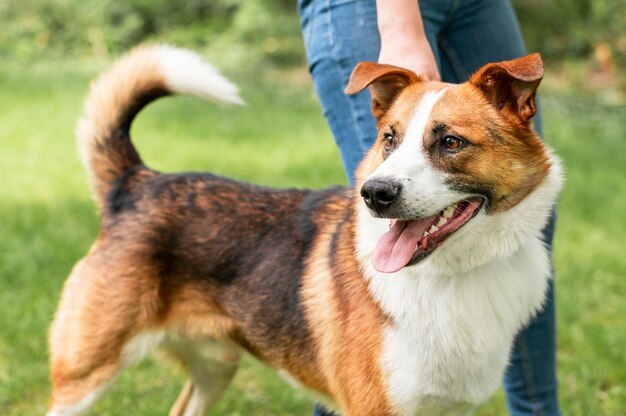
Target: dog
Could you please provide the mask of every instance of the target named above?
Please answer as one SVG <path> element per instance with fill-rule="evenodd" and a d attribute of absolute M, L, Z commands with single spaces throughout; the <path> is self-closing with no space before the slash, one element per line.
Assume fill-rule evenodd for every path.
<path fill-rule="evenodd" d="M 515 335 L 541 307 L 550 275 L 549 254 L 541 237 L 562 184 L 561 162 L 533 131 L 532 118 L 536 111 L 535 93 L 544 72 L 539 54 L 486 65 L 462 85 L 430 81 L 406 69 L 364 61 L 355 68 L 345 91 L 351 94 L 370 88 L 379 137 L 358 168 L 355 188 L 336 187 L 324 190 L 272 189 L 204 173 L 163 174 L 147 167 L 130 141 L 129 130 L 135 115 L 151 101 L 170 94 L 188 94 L 226 103 L 242 104 L 237 88 L 194 53 L 168 46 L 139 46 L 92 84 L 76 136 L 102 218 L 97 240 L 66 281 L 50 335 L 52 395 L 48 415 L 83 415 L 124 369 L 158 346 L 184 365 L 189 378 L 169 415 L 202 415 L 217 401 L 235 374 L 242 353 L 246 351 L 310 392 L 315 399 L 346 416 L 463 414 L 488 398 L 499 385 Z"/>

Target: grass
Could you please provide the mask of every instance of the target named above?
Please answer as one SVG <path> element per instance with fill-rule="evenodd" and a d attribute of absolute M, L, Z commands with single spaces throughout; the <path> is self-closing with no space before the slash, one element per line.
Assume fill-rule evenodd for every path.
<path fill-rule="evenodd" d="M 75 261 L 84 254 L 97 234 L 98 221 L 74 143 L 73 132 L 88 82 L 100 66 L 73 62 L 51 62 L 31 65 L 0 63 L 0 257 L 0 414 L 13 416 L 45 413 L 49 392 L 46 335 L 64 280 Z M 626 301 L 626 205 L 624 108 L 601 104 L 571 92 L 546 92 L 542 98 L 546 136 L 567 167 L 567 184 L 561 198 L 554 257 L 557 270 L 558 351 L 561 400 L 565 415 L 626 415 Z M 225 108 L 186 98 L 171 98 L 152 105 L 139 119 L 134 128 L 135 142 L 148 165 L 165 171 L 206 170 L 274 186 L 320 187 L 345 182 L 338 155 L 309 84 L 292 78 L 281 83 L 240 70 L 233 78 L 241 84 L 248 106 L 241 108 Z M 165 414 L 183 385 L 183 376 L 175 367 L 161 361 L 147 360 L 125 372 L 109 394 L 97 405 L 95 415 L 141 415 Z M 310 401 L 252 358 L 246 359 L 233 384 L 210 415 L 299 415 L 309 413 Z M 504 400 L 501 392 L 474 414 L 499 415 L 504 413 Z"/>

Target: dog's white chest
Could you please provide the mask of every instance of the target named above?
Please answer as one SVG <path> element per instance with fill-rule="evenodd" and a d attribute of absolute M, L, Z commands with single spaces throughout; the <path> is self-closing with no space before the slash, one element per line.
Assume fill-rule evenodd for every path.
<path fill-rule="evenodd" d="M 514 336 L 540 306 L 544 298 L 548 272 L 548 258 L 542 244 L 538 241 L 527 245 L 512 257 L 505 260 L 497 260 L 463 275 L 447 276 L 438 275 L 428 261 L 414 273 L 398 273 L 394 275 L 373 275 L 370 281 L 372 293 L 386 312 L 392 317 L 394 323 L 387 328 L 384 337 L 384 351 L 381 359 L 389 397 L 401 414 L 465 415 L 475 405 L 488 398 L 500 384 Z"/>

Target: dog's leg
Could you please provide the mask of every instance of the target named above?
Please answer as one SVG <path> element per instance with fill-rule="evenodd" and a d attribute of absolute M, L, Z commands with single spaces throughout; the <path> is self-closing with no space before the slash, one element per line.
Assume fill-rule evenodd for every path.
<path fill-rule="evenodd" d="M 52 396 L 48 414 L 56 416 L 72 416 L 85 414 L 113 383 L 124 366 L 137 359 L 146 349 L 145 337 L 140 337 L 142 342 L 129 342 L 137 339 L 136 335 L 140 332 L 140 323 L 145 320 L 145 313 L 141 314 L 140 302 L 129 294 L 128 287 L 124 287 L 131 279 L 121 274 L 115 275 L 111 268 L 103 275 L 104 268 L 97 267 L 98 259 L 90 255 L 76 265 L 65 285 L 62 297 L 50 334 L 50 348 Z"/>
<path fill-rule="evenodd" d="M 171 352 L 181 359 L 188 372 L 189 378 L 174 405 L 169 412 L 169 416 L 203 416 L 211 406 L 218 401 L 237 371 L 240 355 L 237 350 L 218 341 L 206 341 L 201 344 L 193 343 L 178 342 L 169 348 Z"/>
<path fill-rule="evenodd" d="M 76 416 L 85 415 L 95 403 L 108 389 L 113 383 L 119 373 L 119 368 L 112 367 L 99 369 L 90 376 L 86 378 L 78 380 L 66 380 L 53 386 L 53 398 L 47 416 Z"/>

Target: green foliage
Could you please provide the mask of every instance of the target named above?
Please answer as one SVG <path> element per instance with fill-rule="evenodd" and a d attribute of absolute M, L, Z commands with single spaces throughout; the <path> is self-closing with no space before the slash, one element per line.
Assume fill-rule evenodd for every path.
<path fill-rule="evenodd" d="M 565 57 L 579 57 L 589 55 L 597 44 L 604 44 L 608 45 L 621 63 L 626 65 L 626 1 L 620 0 L 513 0 L 529 49 L 535 51 L 539 51 L 550 60 L 559 60 Z"/>
<path fill-rule="evenodd" d="M 282 65 L 302 62 L 303 48 L 300 39 L 295 4 L 286 7 L 285 1 L 275 0 L 129 0 L 125 1 L 107 0 L 3 0 L 0 5 L 0 56 L 26 59 L 40 56 L 57 57 L 67 55 L 95 57 L 105 57 L 118 54 L 141 42 L 157 39 L 200 49 L 210 49 L 221 54 L 222 58 L 237 63 L 265 61 Z"/>
<path fill-rule="evenodd" d="M 118 54 L 143 41 L 157 39 L 212 52 L 236 65 L 270 63 L 284 66 L 303 62 L 304 53 L 300 36 L 295 0 L 94 0 L 1 0 L 0 5 L 0 57 L 32 58 L 41 56 L 56 57 L 65 55 L 95 57 L 105 57 Z M 605 44 L 609 46 L 621 64 L 626 64 L 626 2 L 622 0 L 513 0 L 530 49 L 542 52 L 548 60 L 587 57 L 597 44 Z"/>

